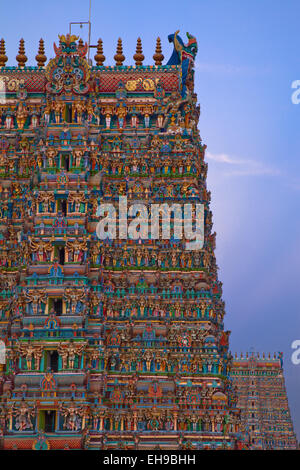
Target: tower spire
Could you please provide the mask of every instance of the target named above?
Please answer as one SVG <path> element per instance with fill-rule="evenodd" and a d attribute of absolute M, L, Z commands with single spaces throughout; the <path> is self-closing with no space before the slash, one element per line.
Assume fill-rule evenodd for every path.
<path fill-rule="evenodd" d="M 35 57 L 36 61 L 37 61 L 37 65 L 40 67 L 44 67 L 45 63 L 47 59 L 46 54 L 45 56 L 44 44 L 44 40 L 41 38 L 39 41 L 39 46 L 38 53 Z"/>
<path fill-rule="evenodd" d="M 116 53 L 114 57 L 114 59 L 116 63 L 117 66 L 122 66 L 125 59 L 125 57 L 123 54 L 122 40 L 120 37 L 118 40 L 117 46 Z"/>
<path fill-rule="evenodd" d="M 5 42 L 3 38 L 0 41 L 0 67 L 4 67 L 5 66 L 8 59 L 5 52 Z"/>
<path fill-rule="evenodd" d="M 138 36 L 136 48 L 136 52 L 133 57 L 133 58 L 135 61 L 136 66 L 142 66 L 143 64 L 143 60 L 145 59 L 144 55 L 143 55 L 141 38 L 139 37 Z"/>
<path fill-rule="evenodd" d="M 161 65 L 164 58 L 164 55 L 162 54 L 161 41 L 160 37 L 158 37 L 156 43 L 156 48 L 155 53 L 153 56 L 154 61 L 156 66 Z"/>
<path fill-rule="evenodd" d="M 99 38 L 98 41 L 97 48 L 97 52 L 95 56 L 94 57 L 97 66 L 103 66 L 104 60 L 105 62 L 105 57 L 103 53 L 103 42 L 101 38 Z"/>
<path fill-rule="evenodd" d="M 19 44 L 19 49 L 18 54 L 16 57 L 17 62 L 19 67 L 24 68 L 25 64 L 27 61 L 27 57 L 25 53 L 25 42 L 23 38 L 21 38 Z"/>

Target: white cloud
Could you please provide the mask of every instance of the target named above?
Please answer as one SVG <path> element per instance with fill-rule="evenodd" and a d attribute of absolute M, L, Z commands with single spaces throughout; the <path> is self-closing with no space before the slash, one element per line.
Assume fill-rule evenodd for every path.
<path fill-rule="evenodd" d="M 228 172 L 228 166 L 224 173 L 227 176 L 248 176 L 269 175 L 273 176 L 278 174 L 279 176 L 280 172 L 278 169 L 270 167 L 261 162 L 254 160 L 244 159 L 232 157 L 229 155 L 223 153 L 221 154 L 213 154 L 209 152 L 206 152 L 207 159 L 226 165 L 226 166 L 230 164 L 231 168 Z"/>
<path fill-rule="evenodd" d="M 213 154 L 210 152 L 206 152 L 206 156 L 207 158 L 218 162 L 232 164 L 239 164 L 243 162 L 243 160 L 235 159 L 234 159 L 228 155 L 223 153 L 221 154 Z"/>

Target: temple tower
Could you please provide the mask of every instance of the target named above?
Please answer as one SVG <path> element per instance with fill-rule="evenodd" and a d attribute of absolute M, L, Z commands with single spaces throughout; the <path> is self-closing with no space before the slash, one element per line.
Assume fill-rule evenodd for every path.
<path fill-rule="evenodd" d="M 186 45 L 177 33 L 168 36 L 175 49 L 167 65 L 161 65 L 163 58 L 159 37 L 154 55 L 155 65 L 145 66 L 140 37 L 134 56 L 135 66 L 124 66 L 122 39 L 118 40 L 114 66 L 104 66 L 103 43 L 99 40 L 95 58 L 97 65 L 90 66 L 86 60 L 87 46 L 75 36 L 60 36 L 59 47 L 54 44 L 55 56 L 45 67 L 44 43 L 40 41 L 36 67 L 26 67 L 24 40 L 17 55 L 18 67 L 1 67 L 0 75 L 2 90 L 0 133 L 1 245 L 1 337 L 6 346 L 6 365 L 2 367 L 1 398 L 1 421 L 4 448 L 173 449 L 232 449 L 240 447 L 240 414 L 230 378 L 231 356 L 228 349 L 229 332 L 223 329 L 224 305 L 214 252 L 215 244 L 210 207 L 210 193 L 206 187 L 205 149 L 197 128 L 200 111 L 194 89 L 194 61 L 197 51 L 196 39 L 189 34 Z M 179 236 L 175 211 L 168 208 L 175 204 L 181 207 L 203 205 L 203 242 L 197 249 L 187 249 L 188 235 Z M 145 207 L 151 215 L 153 204 L 165 204 L 159 222 L 159 237 L 154 236 L 143 212 Z M 100 235 L 99 220 L 109 216 L 104 204 L 111 204 L 110 220 L 116 220 L 116 237 L 108 222 L 107 238 Z M 2 42 L 0 60 L 5 66 L 5 48 Z M 196 211 L 191 211 L 191 223 L 196 224 Z"/>
<path fill-rule="evenodd" d="M 274 354 L 273 356 L 251 352 L 234 357 L 231 373 L 233 383 L 236 388 L 238 396 L 238 405 L 241 409 L 241 414 L 242 422 L 249 445 L 249 449 L 268 450 L 297 449 L 297 440 L 294 431 L 287 396 L 283 372 L 283 353 Z"/>

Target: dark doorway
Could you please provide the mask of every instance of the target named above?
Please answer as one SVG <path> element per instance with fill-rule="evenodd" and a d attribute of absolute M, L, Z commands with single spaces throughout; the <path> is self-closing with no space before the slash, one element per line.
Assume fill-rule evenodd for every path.
<path fill-rule="evenodd" d="M 57 351 L 53 350 L 54 351 L 49 351 L 49 366 L 52 372 L 58 372 L 58 362 L 59 356 Z"/>
<path fill-rule="evenodd" d="M 58 199 L 58 211 L 62 213 L 65 217 L 67 213 L 67 203 L 66 199 Z"/>
<path fill-rule="evenodd" d="M 53 410 L 46 410 L 45 413 L 45 432 L 55 432 L 55 424 L 56 412 Z"/>
<path fill-rule="evenodd" d="M 65 248 L 63 247 L 59 247 L 58 250 L 59 263 L 60 265 L 64 265 L 65 261 Z"/>
<path fill-rule="evenodd" d="M 66 106 L 66 112 L 65 114 L 66 122 L 71 123 L 72 121 L 72 105 L 71 103 L 67 103 Z"/>
<path fill-rule="evenodd" d="M 64 198 L 62 201 L 61 199 L 61 211 L 64 216 L 66 216 L 67 212 L 67 202 Z"/>
<path fill-rule="evenodd" d="M 70 165 L 70 159 L 68 155 L 67 154 L 64 158 L 64 169 L 67 171 L 69 171 Z"/>
<path fill-rule="evenodd" d="M 62 309 L 63 305 L 62 301 L 63 303 L 62 299 L 54 299 L 53 302 L 53 306 L 55 315 L 59 315 L 58 316 L 62 314 Z"/>

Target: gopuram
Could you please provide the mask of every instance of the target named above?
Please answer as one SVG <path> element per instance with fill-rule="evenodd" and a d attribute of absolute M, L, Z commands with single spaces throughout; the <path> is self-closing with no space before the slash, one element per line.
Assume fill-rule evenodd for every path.
<path fill-rule="evenodd" d="M 241 410 L 241 418 L 246 440 L 250 449 L 257 450 L 278 450 L 297 449 L 297 440 L 294 431 L 287 396 L 283 371 L 283 353 L 278 353 L 273 355 L 264 353 L 262 354 L 251 352 L 234 357 L 231 372 L 233 382 L 237 388 L 238 394 L 238 406 Z"/>
<path fill-rule="evenodd" d="M 160 39 L 157 39 L 153 65 L 143 65 L 144 58 L 140 37 L 133 57 L 135 66 L 125 66 L 122 41 L 118 40 L 114 66 L 105 65 L 102 40 L 98 41 L 94 65 L 86 59 L 88 45 L 74 35 L 62 35 L 54 47 L 55 57 L 47 62 L 42 38 L 36 57 L 37 65 L 28 67 L 24 41 L 20 41 L 16 66 L 8 66 L 4 39 L 0 41 L 0 332 L 3 355 L 0 374 L 0 448 L 7 449 L 236 449 L 244 447 L 237 393 L 230 376 L 232 357 L 228 349 L 229 331 L 224 330 L 224 306 L 221 283 L 218 279 L 209 191 L 206 187 L 207 166 L 205 152 L 197 127 L 200 110 L 194 90 L 194 61 L 197 51 L 196 39 L 188 33 L 186 45 L 177 33 L 168 36 L 174 50 L 165 66 Z M 203 244 L 198 250 L 186 250 L 186 239 L 175 237 L 174 212 L 169 212 L 170 237 L 150 238 L 141 229 L 140 236 L 126 236 L 121 218 L 123 236 L 100 238 L 97 231 L 102 205 L 111 203 L 119 215 L 120 197 L 127 198 L 128 207 L 132 204 L 200 204 L 204 207 Z M 134 214 L 128 211 L 127 224 L 135 234 L 140 231 Z"/>

